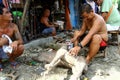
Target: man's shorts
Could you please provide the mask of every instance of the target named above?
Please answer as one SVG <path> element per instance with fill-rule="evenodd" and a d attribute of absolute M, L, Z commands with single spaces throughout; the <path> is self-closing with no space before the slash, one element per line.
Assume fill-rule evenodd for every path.
<path fill-rule="evenodd" d="M 0 59 L 8 59 L 9 58 L 7 54 L 7 53 L 4 52 L 2 48 L 0 48 Z"/>
<path fill-rule="evenodd" d="M 100 44 L 100 47 L 104 47 L 103 48 L 107 46 L 107 42 L 103 40 L 102 40 Z M 87 34 L 86 33 L 84 34 L 79 38 L 79 42 L 81 42 Z M 91 41 L 90 40 L 86 46 L 88 47 L 89 46 Z"/>
<path fill-rule="evenodd" d="M 54 30 L 54 28 L 53 28 L 49 27 L 51 28 L 47 28 L 42 31 L 42 34 L 51 34 Z"/>

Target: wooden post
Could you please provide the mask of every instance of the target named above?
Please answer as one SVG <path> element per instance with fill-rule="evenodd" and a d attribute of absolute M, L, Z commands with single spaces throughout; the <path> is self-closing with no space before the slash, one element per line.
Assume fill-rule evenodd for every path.
<path fill-rule="evenodd" d="M 23 15 L 22 16 L 20 28 L 20 32 L 23 33 L 24 27 L 25 26 L 23 26 L 26 14 L 27 10 L 29 9 L 29 5 L 31 0 L 26 0 L 26 2 L 24 8 Z"/>
<path fill-rule="evenodd" d="M 66 1 L 65 4 L 65 12 L 66 24 L 66 30 L 72 30 L 72 26 L 70 21 L 70 17 L 69 4 L 69 0 L 64 0 Z"/>

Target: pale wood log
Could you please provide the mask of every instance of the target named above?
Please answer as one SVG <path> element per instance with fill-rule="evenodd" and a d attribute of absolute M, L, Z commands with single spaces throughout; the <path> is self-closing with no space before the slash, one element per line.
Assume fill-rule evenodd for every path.
<path fill-rule="evenodd" d="M 26 0 L 26 2 L 24 8 L 23 14 L 21 19 L 20 32 L 23 33 L 24 27 L 23 25 L 25 20 L 26 13 L 29 8 L 30 2 L 32 0 Z"/>
<path fill-rule="evenodd" d="M 38 62 L 43 62 L 50 63 L 52 61 L 56 54 L 56 52 L 51 52 L 53 53 L 49 52 L 51 53 L 47 52 L 43 52 L 41 53 L 37 56 L 32 58 L 34 60 Z M 70 67 L 67 62 L 61 61 L 58 65 L 58 66 L 67 68 L 71 68 Z"/>

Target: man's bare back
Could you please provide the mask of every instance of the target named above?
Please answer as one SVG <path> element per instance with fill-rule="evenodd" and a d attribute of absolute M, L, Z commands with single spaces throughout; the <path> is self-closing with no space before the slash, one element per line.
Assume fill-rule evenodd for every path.
<path fill-rule="evenodd" d="M 104 19 L 99 15 L 97 14 L 95 14 L 95 16 L 93 20 L 94 21 L 91 21 L 86 19 L 85 22 L 86 26 L 88 31 L 90 31 L 91 28 L 95 26 L 92 25 L 98 26 L 96 27 L 100 27 L 97 33 L 95 33 L 101 35 L 102 39 L 105 41 L 109 40 L 108 39 L 107 31 L 107 27 L 106 27 Z M 99 25 L 96 25 L 97 22 Z"/>

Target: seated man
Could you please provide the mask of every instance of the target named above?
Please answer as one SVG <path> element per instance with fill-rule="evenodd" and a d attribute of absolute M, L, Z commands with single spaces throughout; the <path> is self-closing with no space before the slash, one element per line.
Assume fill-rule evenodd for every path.
<path fill-rule="evenodd" d="M 101 42 L 104 41 L 106 42 L 108 39 L 108 37 L 106 25 L 104 19 L 99 15 L 95 13 L 94 12 L 92 8 L 89 4 L 84 4 L 82 7 L 82 13 L 83 21 L 81 29 L 79 31 L 75 31 L 74 36 L 71 40 L 73 43 L 74 41 L 74 47 L 69 51 L 71 55 L 76 56 L 81 49 L 82 48 L 85 46 L 86 46 L 86 44 L 90 43 L 89 47 L 89 51 L 86 58 L 86 62 L 89 63 L 91 60 L 97 53 L 99 51 L 100 45 Z M 79 39 L 80 37 L 81 39 L 81 37 L 88 29 L 88 34 L 83 38 L 79 44 L 78 45 Z"/>
<path fill-rule="evenodd" d="M 101 9 L 99 10 L 101 10 L 101 14 L 104 19 L 106 22 L 107 26 L 107 30 L 110 31 L 114 30 L 118 30 L 120 25 L 120 14 L 116 6 L 113 5 L 112 0 L 94 0 L 98 5 L 98 7 L 99 5 Z"/>
<path fill-rule="evenodd" d="M 2 70 L 3 66 L 2 68 L 2 63 L 1 63 L 3 59 L 9 58 L 10 63 L 13 68 L 15 68 L 17 65 L 17 61 L 16 63 L 15 59 L 22 54 L 24 50 L 23 41 L 19 31 L 17 25 L 11 22 L 13 19 L 11 14 L 8 9 L 4 7 L 5 6 L 0 4 L 0 70 Z M 7 47 L 8 48 L 6 52 L 4 49 Z M 6 45 L 6 47 L 4 46 Z"/>
<path fill-rule="evenodd" d="M 50 23 L 48 18 L 50 15 L 50 10 L 49 9 L 45 9 L 43 12 L 43 14 L 40 20 L 40 32 L 42 32 L 44 34 L 52 34 L 54 37 L 56 35 L 56 31 L 55 26 L 54 24 Z"/>

